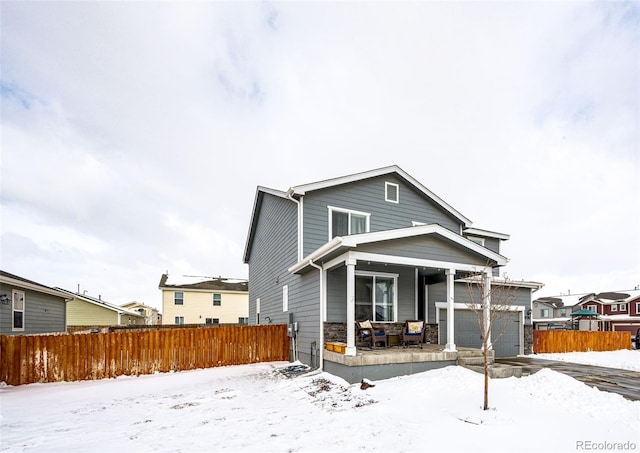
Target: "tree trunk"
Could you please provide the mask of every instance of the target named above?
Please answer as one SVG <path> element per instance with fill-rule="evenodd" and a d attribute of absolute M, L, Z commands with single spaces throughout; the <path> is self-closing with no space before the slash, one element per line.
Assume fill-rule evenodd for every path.
<path fill-rule="evenodd" d="M 489 355 L 488 350 L 488 346 L 485 341 L 483 349 L 484 369 L 484 403 L 483 410 L 488 410 L 489 408 L 488 398 L 489 382 L 489 362 L 488 357 Z"/>

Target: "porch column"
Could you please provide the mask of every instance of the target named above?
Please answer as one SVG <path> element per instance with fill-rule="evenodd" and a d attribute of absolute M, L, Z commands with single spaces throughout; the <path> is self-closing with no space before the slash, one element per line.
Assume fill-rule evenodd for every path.
<path fill-rule="evenodd" d="M 347 345 L 345 353 L 346 356 L 356 356 L 355 335 L 355 270 L 356 260 L 350 258 L 345 261 L 347 269 L 347 280 L 346 284 L 347 298 Z"/>
<path fill-rule="evenodd" d="M 484 325 L 485 331 L 487 335 L 487 344 L 490 351 L 492 349 L 490 325 L 489 325 L 491 317 L 491 270 L 484 272 L 482 276 L 483 280 L 483 286 L 482 284 L 483 292 L 482 297 L 484 302 L 483 311 Z"/>
<path fill-rule="evenodd" d="M 456 346 L 454 340 L 454 285 L 455 269 L 445 269 L 446 278 L 447 308 L 447 341 L 445 351 L 450 352 L 456 352 Z"/>

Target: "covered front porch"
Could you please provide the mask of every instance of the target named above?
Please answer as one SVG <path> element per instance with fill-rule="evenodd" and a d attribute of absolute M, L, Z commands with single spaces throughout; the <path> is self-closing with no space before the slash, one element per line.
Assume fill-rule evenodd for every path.
<path fill-rule="evenodd" d="M 305 274 L 314 270 L 320 270 L 319 290 L 320 296 L 321 332 L 320 345 L 329 340 L 323 333 L 323 323 L 343 323 L 345 329 L 343 341 L 346 345 L 343 355 L 357 357 L 359 350 L 356 340 L 355 322 L 364 320 L 384 324 L 387 334 L 393 325 L 402 324 L 407 320 L 417 319 L 435 327 L 437 333 L 430 343 L 444 345 L 443 352 L 457 352 L 455 341 L 455 314 L 456 304 L 467 302 L 465 295 L 455 293 L 455 282 L 471 274 L 481 274 L 484 293 L 480 297 L 484 300 L 488 300 L 494 268 L 505 265 L 506 258 L 459 235 L 438 225 L 425 225 L 394 230 L 359 234 L 343 237 L 337 237 L 288 270 L 294 273 Z M 440 306 L 436 303 L 442 303 L 447 316 L 442 327 L 442 337 L 437 336 Z"/>

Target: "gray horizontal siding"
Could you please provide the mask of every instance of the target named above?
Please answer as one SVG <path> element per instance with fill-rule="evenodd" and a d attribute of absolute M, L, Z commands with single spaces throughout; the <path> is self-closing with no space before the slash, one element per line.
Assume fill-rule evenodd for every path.
<path fill-rule="evenodd" d="M 413 221 L 429 224 L 438 224 L 460 234 L 460 222 L 432 201 L 395 176 L 388 175 L 368 179 L 312 192 L 304 196 L 304 254 L 307 255 L 321 246 L 329 240 L 328 233 L 329 206 L 370 213 L 370 231 L 374 232 L 411 226 Z M 399 185 L 399 203 L 393 203 L 385 201 L 385 182 L 391 182 Z"/>
<path fill-rule="evenodd" d="M 267 316 L 271 318 L 272 323 L 288 323 L 288 314 L 282 311 L 282 285 L 290 284 L 294 278 L 287 272 L 287 268 L 296 263 L 297 257 L 297 209 L 296 204 L 288 200 L 268 194 L 264 194 L 249 256 L 249 321 L 253 324 L 256 320 L 256 299 L 260 297 L 261 305 L 261 322 L 265 322 Z"/>
<path fill-rule="evenodd" d="M 425 236 L 405 238 L 358 246 L 358 251 L 384 254 L 421 259 L 428 259 L 440 261 L 453 262 L 478 265 L 483 266 L 487 264 L 487 258 L 473 252 L 443 238 L 432 235 Z"/>
<path fill-rule="evenodd" d="M 428 312 L 429 320 L 435 320 L 435 302 L 447 302 L 446 286 L 446 282 L 441 282 L 428 286 Z M 531 307 L 531 290 L 528 288 L 516 288 L 514 294 L 515 298 L 512 303 L 513 306 L 522 306 L 526 309 Z M 455 303 L 461 303 L 468 304 L 473 302 L 471 298 L 466 283 L 459 282 L 454 285 L 454 299 Z M 481 299 L 477 293 L 477 289 L 474 289 L 475 299 L 479 303 Z M 525 324 L 530 324 L 531 320 L 525 320 Z"/>
<path fill-rule="evenodd" d="M 398 274 L 398 288 L 396 288 L 398 304 L 397 311 L 397 320 L 401 322 L 407 319 L 415 319 L 415 300 L 416 294 L 415 271 L 413 267 L 373 265 L 375 264 L 368 265 L 363 263 L 358 263 L 355 270 L 384 273 Z M 346 322 L 346 306 L 347 302 L 346 291 L 346 268 L 343 266 L 328 273 L 328 277 L 329 287 L 327 297 L 327 322 Z"/>
<path fill-rule="evenodd" d="M 5 284 L 0 284 L 0 294 L 6 294 L 11 297 L 13 289 L 25 292 L 25 300 L 24 331 L 12 331 L 12 304 L 0 304 L 0 334 L 10 335 L 52 333 L 62 332 L 66 332 L 66 303 L 63 298 L 31 290 Z"/>

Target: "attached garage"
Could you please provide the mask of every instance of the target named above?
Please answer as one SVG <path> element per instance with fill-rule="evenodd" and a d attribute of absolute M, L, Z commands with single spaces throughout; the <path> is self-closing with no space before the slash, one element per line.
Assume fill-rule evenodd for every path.
<path fill-rule="evenodd" d="M 496 357 L 514 357 L 523 353 L 524 349 L 523 340 L 522 311 L 512 311 L 508 316 L 497 321 L 492 327 L 492 338 L 496 338 L 499 334 L 502 328 L 504 322 L 506 322 L 506 329 L 502 335 L 493 346 Z M 475 348 L 481 348 L 482 344 L 482 340 L 476 314 L 470 309 L 455 309 L 454 326 L 454 341 L 457 346 Z M 439 344 L 446 344 L 447 334 L 447 312 L 446 308 L 438 307 L 439 339 Z"/>

